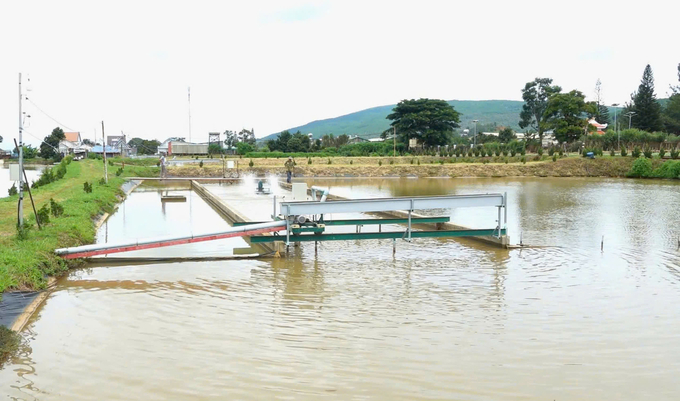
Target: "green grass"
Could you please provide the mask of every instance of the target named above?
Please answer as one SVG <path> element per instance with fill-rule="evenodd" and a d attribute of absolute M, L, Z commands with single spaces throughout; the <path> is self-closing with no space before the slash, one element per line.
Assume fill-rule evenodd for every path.
<path fill-rule="evenodd" d="M 28 230 L 27 238 L 22 240 L 17 237 L 17 196 L 0 199 L 0 292 L 15 289 L 44 289 L 48 276 L 60 274 L 76 263 L 68 264 L 62 259 L 55 256 L 53 252 L 56 248 L 82 245 L 94 242 L 95 238 L 94 219 L 105 212 L 112 212 L 124 193 L 119 188 L 124 182 L 124 176 L 149 176 L 158 174 L 158 168 L 140 167 L 126 167 L 124 173 L 119 177 L 115 177 L 115 169 L 109 167 L 109 183 L 105 185 L 98 184 L 103 175 L 104 167 L 102 161 L 90 160 L 71 162 L 64 178 L 34 190 L 33 195 L 37 209 L 48 203 L 51 197 L 64 207 L 64 215 L 60 217 L 50 216 L 50 222 L 40 230 L 36 227 L 29 196 L 25 193 L 24 218 L 32 228 Z M 82 186 L 85 181 L 93 183 L 93 193 L 85 193 Z"/>
<path fill-rule="evenodd" d="M 7 359 L 17 351 L 20 343 L 20 336 L 16 333 L 9 329 L 3 326 L 0 326 L 0 368 Z"/>

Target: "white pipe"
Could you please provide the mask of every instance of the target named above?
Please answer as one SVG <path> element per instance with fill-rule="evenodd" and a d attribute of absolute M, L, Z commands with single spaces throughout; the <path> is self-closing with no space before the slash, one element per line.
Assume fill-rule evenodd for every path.
<path fill-rule="evenodd" d="M 329 193 L 329 188 L 323 188 L 315 186 L 313 186 L 310 188 L 314 191 L 318 191 L 322 193 L 322 195 L 320 201 L 321 202 L 325 202 Z M 316 199 L 313 200 L 316 201 Z"/>
<path fill-rule="evenodd" d="M 132 241 L 113 243 L 95 244 L 66 248 L 61 248 L 54 251 L 57 255 L 66 255 L 76 253 L 95 251 L 127 247 L 162 243 L 171 241 L 196 239 L 232 233 L 238 233 L 267 228 L 281 227 L 281 231 L 285 230 L 286 221 L 272 221 L 274 222 L 260 223 L 233 227 L 227 230 L 216 232 L 195 235 L 171 236 L 156 238 L 139 239 Z"/>

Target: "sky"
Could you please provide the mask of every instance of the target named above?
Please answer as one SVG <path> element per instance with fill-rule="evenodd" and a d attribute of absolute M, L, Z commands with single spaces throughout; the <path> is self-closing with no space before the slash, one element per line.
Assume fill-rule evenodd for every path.
<path fill-rule="evenodd" d="M 202 1 L 120 0 L 116 1 L 25 0 L 0 2 L 0 132 L 7 150 L 18 133 L 18 72 L 24 76 L 26 124 L 26 142 L 35 146 L 57 126 L 80 132 L 83 138 L 101 138 L 103 120 L 106 134 L 162 140 L 172 136 L 190 137 L 194 141 L 207 141 L 207 133 L 254 128 L 257 138 L 309 122 L 414 98 L 474 100 L 497 99 L 520 100 L 523 85 L 537 77 L 550 77 L 565 90 L 579 89 L 592 99 L 597 78 L 601 80 L 605 103 L 625 103 L 639 84 L 646 63 L 652 65 L 658 97 L 667 97 L 669 85 L 678 83 L 677 66 L 680 61 L 676 20 L 680 3 L 668 0 L 627 3 L 616 1 L 448 1 L 296 0 Z"/>

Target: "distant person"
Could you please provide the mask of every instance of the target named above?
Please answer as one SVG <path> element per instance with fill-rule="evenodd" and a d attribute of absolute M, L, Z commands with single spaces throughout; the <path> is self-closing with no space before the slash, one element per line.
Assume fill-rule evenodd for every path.
<path fill-rule="evenodd" d="M 166 178 L 167 173 L 166 168 L 166 159 L 164 155 L 162 154 L 161 153 L 160 160 L 161 174 L 161 178 Z"/>
<path fill-rule="evenodd" d="M 285 165 L 287 172 L 287 183 L 291 183 L 292 181 L 292 177 L 295 164 L 292 157 L 290 155 L 285 163 Z"/>
<path fill-rule="evenodd" d="M 258 182 L 258 189 L 257 187 L 258 192 L 263 192 L 264 190 L 263 181 L 260 179 Z"/>

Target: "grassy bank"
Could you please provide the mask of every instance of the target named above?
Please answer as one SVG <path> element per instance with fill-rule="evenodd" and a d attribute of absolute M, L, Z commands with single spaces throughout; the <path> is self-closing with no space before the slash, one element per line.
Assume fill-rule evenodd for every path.
<path fill-rule="evenodd" d="M 604 157 L 593 159 L 578 157 L 563 157 L 554 161 L 548 155 L 541 158 L 532 155 L 525 158 L 526 162 L 522 162 L 521 157 L 507 158 L 507 164 L 504 157 L 481 158 L 479 163 L 435 157 L 401 157 L 393 158 L 357 157 L 342 157 L 330 158 L 330 165 L 327 158 L 311 158 L 311 165 L 308 158 L 296 159 L 295 175 L 307 177 L 344 177 L 348 176 L 371 177 L 413 176 L 424 177 L 521 177 L 526 176 L 549 177 L 625 177 L 635 160 L 630 157 Z M 249 166 L 250 159 L 240 159 L 239 164 L 239 173 L 268 174 L 285 174 L 284 159 L 253 159 L 253 167 Z M 168 171 L 171 176 L 221 177 L 223 172 L 222 165 L 206 164 L 202 167 L 191 165 L 170 167 Z M 228 176 L 236 176 L 236 170 L 226 170 Z M 653 163 L 660 164 L 660 160 L 656 159 Z"/>
<path fill-rule="evenodd" d="M 125 176 L 145 176 L 158 174 L 156 168 L 129 166 L 118 176 L 115 175 L 117 168 L 109 168 L 109 184 L 98 183 L 103 176 L 104 167 L 102 161 L 84 160 L 70 163 L 63 178 L 33 190 L 33 196 L 37 209 L 50 204 L 51 198 L 63 207 L 63 215 L 56 217 L 50 215 L 50 222 L 39 231 L 36 225 L 29 197 L 25 193 L 24 216 L 30 227 L 25 233 L 25 237 L 21 240 L 17 232 L 17 196 L 0 199 L 0 293 L 9 290 L 32 290 L 44 288 L 50 275 L 58 275 L 72 266 L 53 254 L 54 249 L 91 243 L 95 240 L 95 229 L 92 221 L 105 212 L 112 212 L 123 195 L 120 189 Z M 86 193 L 83 189 L 85 181 L 92 184 L 92 193 Z"/>

